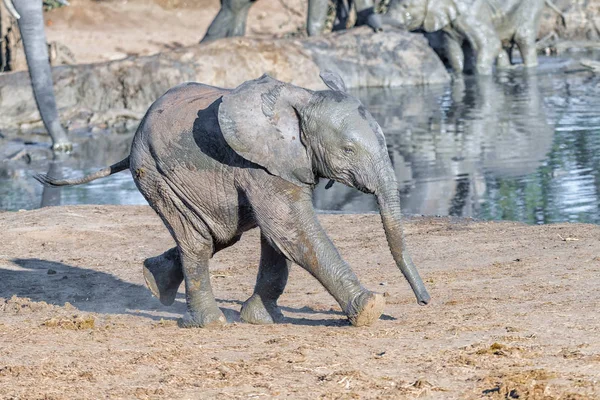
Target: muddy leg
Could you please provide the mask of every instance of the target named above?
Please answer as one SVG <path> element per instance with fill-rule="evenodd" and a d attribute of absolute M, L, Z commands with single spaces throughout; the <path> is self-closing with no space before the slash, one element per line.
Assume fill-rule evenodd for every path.
<path fill-rule="evenodd" d="M 348 265 L 342 258 L 320 224 L 313 209 L 310 192 L 298 193 L 303 189 L 291 188 L 274 196 L 270 192 L 267 200 L 262 194 L 252 193 L 251 203 L 255 212 L 257 221 L 265 238 L 290 260 L 301 266 L 314 276 L 338 302 L 352 324 L 356 326 L 370 325 L 376 321 L 383 311 L 385 303 L 383 296 L 365 289 Z M 278 219 L 272 217 L 272 209 L 280 210 Z M 290 195 L 294 200 L 285 198 Z"/>
<path fill-rule="evenodd" d="M 226 323 L 226 319 L 217 304 L 212 291 L 208 266 L 210 258 L 213 252 L 212 245 L 201 243 L 194 243 L 194 249 L 179 246 L 180 256 L 183 270 L 186 292 L 187 311 L 185 315 L 179 322 L 180 327 L 204 327 L 216 325 L 222 325 Z"/>
<path fill-rule="evenodd" d="M 243 304 L 241 311 L 241 317 L 243 321 L 255 324 L 271 324 L 275 322 L 279 322 L 283 319 L 283 315 L 277 304 L 277 300 L 283 292 L 289 275 L 289 261 L 276 249 L 271 246 L 263 235 L 261 235 L 261 256 L 258 275 L 253 295 Z"/>
<path fill-rule="evenodd" d="M 184 278 L 178 249 L 175 247 L 158 256 L 146 259 L 143 266 L 143 275 L 147 286 L 155 297 L 157 297 L 163 305 L 172 305 L 176 296 L 180 285 Z"/>

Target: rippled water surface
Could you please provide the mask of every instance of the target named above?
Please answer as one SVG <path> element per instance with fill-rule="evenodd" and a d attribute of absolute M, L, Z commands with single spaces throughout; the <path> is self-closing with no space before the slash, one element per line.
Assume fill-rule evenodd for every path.
<path fill-rule="evenodd" d="M 535 73 L 512 71 L 490 78 L 466 77 L 464 81 L 436 87 L 421 88 L 409 87 L 390 90 L 373 89 L 355 92 L 379 122 L 385 132 L 390 156 L 400 182 L 404 213 L 411 214 L 468 216 L 484 219 L 515 220 L 537 224 L 563 221 L 600 222 L 600 76 L 580 69 L 564 68 L 565 60 L 547 58 Z M 3 163 L 0 172 L 0 208 L 6 210 L 29 209 L 51 204 L 146 204 L 128 173 L 122 173 L 83 186 L 45 191 L 29 176 L 35 172 L 48 172 L 48 164 L 34 162 L 28 166 L 23 163 Z M 53 172 L 70 177 L 91 171 L 126 156 L 131 136 L 99 137 L 81 144 L 72 157 L 52 164 Z M 378 210 L 374 198 L 338 184 L 326 191 L 322 181 L 315 193 L 314 201 L 317 208 L 328 211 L 367 212 Z"/>

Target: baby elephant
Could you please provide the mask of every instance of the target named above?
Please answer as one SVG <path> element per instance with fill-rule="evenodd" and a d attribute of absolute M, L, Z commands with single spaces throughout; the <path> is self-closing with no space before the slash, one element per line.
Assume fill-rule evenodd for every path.
<path fill-rule="evenodd" d="M 273 79 L 267 75 L 245 83 L 233 90 L 219 88 L 197 83 L 186 83 L 172 88 L 152 105 L 138 127 L 129 156 L 116 164 L 80 179 L 54 180 L 44 175 L 36 178 L 46 185 L 59 186 L 85 183 L 129 168 L 140 191 L 168 228 L 178 246 L 144 262 L 144 276 L 149 289 L 166 305 L 172 305 L 181 282 L 185 282 L 187 313 L 179 324 L 184 327 L 203 327 L 227 322 L 214 299 L 209 277 L 209 261 L 215 253 L 236 243 L 244 232 L 258 226 L 261 232 L 261 257 L 254 293 L 242 306 L 241 317 L 246 323 L 265 324 L 279 321 L 284 317 L 276 302 L 286 286 L 291 261 L 300 265 L 313 275 L 337 301 L 354 326 L 369 325 L 379 318 L 384 306 L 383 296 L 364 288 L 319 224 L 310 196 L 319 177 L 337 181 L 377 197 L 386 234 L 394 259 L 411 286 L 420 305 L 427 304 L 430 298 L 405 247 L 402 229 L 398 187 L 381 128 L 359 100 L 347 94 L 341 77 L 327 70 L 320 75 L 331 90 L 312 91 Z"/>

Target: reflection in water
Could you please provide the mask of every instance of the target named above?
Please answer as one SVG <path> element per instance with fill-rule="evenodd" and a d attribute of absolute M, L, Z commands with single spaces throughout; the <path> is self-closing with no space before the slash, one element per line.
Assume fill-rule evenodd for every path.
<path fill-rule="evenodd" d="M 360 91 L 356 93 L 368 107 L 382 126 L 386 135 L 390 155 L 401 185 L 403 211 L 409 214 L 470 216 L 478 218 L 518 220 L 529 223 L 545 223 L 563 221 L 580 221 L 600 223 L 599 203 L 600 124 L 600 78 L 589 73 L 566 74 L 552 69 L 552 64 L 531 72 L 519 70 L 502 73 L 494 77 L 467 77 L 448 86 L 374 91 Z M 326 192 L 321 182 L 315 196 L 315 204 L 319 209 L 352 212 L 377 211 L 376 203 L 370 197 L 338 184 Z"/>
<path fill-rule="evenodd" d="M 562 60 L 546 59 L 544 67 L 528 73 L 522 70 L 509 71 L 493 77 L 468 77 L 448 85 L 435 87 L 364 90 L 354 92 L 371 111 L 385 132 L 390 155 L 401 186 L 403 212 L 410 214 L 469 216 L 486 219 L 508 219 L 534 223 L 565 221 L 580 221 L 600 223 L 600 78 L 588 72 L 564 73 L 557 69 Z M 33 163 L 29 171 L 22 165 L 0 164 L 0 208 L 12 210 L 54 204 L 145 204 L 128 173 L 122 173 L 81 186 L 42 193 L 42 187 L 29 176 L 37 171 L 70 176 L 87 173 L 123 158 L 128 152 L 131 136 L 112 135 L 83 141 L 73 156 L 50 163 Z M 327 181 L 322 181 L 315 192 L 314 202 L 317 208 L 328 211 L 357 212 L 378 211 L 375 198 L 337 183 L 329 190 L 323 189 Z"/>
<path fill-rule="evenodd" d="M 145 204 L 145 200 L 137 190 L 129 174 L 125 172 L 85 185 L 65 188 L 45 188 L 31 177 L 36 173 L 44 173 L 67 177 L 77 176 L 92 172 L 99 168 L 115 162 L 125 157 L 128 153 L 132 138 L 132 134 L 127 135 L 101 135 L 93 137 L 75 137 L 75 148 L 72 155 L 57 154 L 55 158 L 49 161 L 49 151 L 36 151 L 32 153 L 33 159 L 29 165 L 22 162 L 0 162 L 0 210 L 8 210 L 31 209 L 42 206 L 76 204 Z"/>

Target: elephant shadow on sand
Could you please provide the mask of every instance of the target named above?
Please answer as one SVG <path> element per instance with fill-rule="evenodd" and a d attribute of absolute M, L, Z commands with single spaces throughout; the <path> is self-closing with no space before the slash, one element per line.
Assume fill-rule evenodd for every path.
<path fill-rule="evenodd" d="M 68 303 L 80 311 L 106 314 L 139 316 L 153 320 L 174 320 L 185 312 L 185 296 L 181 291 L 172 307 L 163 306 L 150 292 L 145 286 L 125 281 L 111 274 L 70 265 L 64 263 L 36 258 L 15 258 L 10 261 L 22 269 L 16 270 L 0 268 L 0 298 L 8 299 L 14 296 L 28 298 L 35 302 L 43 301 L 53 305 L 62 306 Z M 343 317 L 342 311 L 318 311 L 306 306 L 298 308 L 281 306 L 287 318 L 282 322 L 298 325 L 344 326 L 348 324 L 345 318 L 307 318 L 304 316 L 320 314 Z M 216 299 L 228 322 L 240 322 L 240 313 L 241 301 Z M 387 315 L 381 319 L 391 319 Z M 295 316 L 292 314 L 304 314 Z"/>

